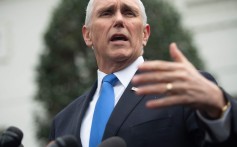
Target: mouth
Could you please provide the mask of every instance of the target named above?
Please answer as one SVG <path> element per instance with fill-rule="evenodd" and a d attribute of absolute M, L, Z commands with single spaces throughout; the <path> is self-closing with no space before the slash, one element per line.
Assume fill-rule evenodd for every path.
<path fill-rule="evenodd" d="M 122 34 L 116 34 L 112 36 L 110 40 L 111 41 L 113 42 L 118 41 L 128 41 L 128 37 Z"/>

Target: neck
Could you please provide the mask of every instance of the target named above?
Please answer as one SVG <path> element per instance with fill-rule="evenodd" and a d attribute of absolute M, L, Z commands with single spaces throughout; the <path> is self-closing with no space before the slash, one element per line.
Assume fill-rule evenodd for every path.
<path fill-rule="evenodd" d="M 125 60 L 113 62 L 109 61 L 107 62 L 102 62 L 106 64 L 99 63 L 97 62 L 99 70 L 107 74 L 113 73 L 121 70 L 125 68 L 135 61 L 138 57 L 137 58 L 130 60 Z"/>

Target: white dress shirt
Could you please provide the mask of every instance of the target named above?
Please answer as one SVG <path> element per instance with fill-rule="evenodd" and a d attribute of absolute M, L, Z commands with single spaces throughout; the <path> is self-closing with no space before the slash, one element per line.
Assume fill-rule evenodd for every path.
<path fill-rule="evenodd" d="M 88 109 L 82 122 L 80 135 L 82 144 L 83 147 L 89 147 L 89 143 L 91 127 L 93 115 L 96 103 L 99 97 L 101 86 L 102 80 L 106 74 L 98 70 L 97 72 L 98 74 L 98 80 L 97 89 L 94 95 L 92 100 L 89 105 Z M 136 72 L 138 68 L 138 64 L 139 65 L 145 61 L 141 55 L 140 57 L 136 59 L 133 63 L 124 69 L 120 71 L 114 73 L 118 79 L 118 81 L 114 87 L 115 99 L 115 104 L 113 105 L 116 105 L 120 98 L 123 93 L 130 82 L 132 78 Z"/>
<path fill-rule="evenodd" d="M 99 70 L 97 70 L 98 78 L 97 89 L 93 97 L 92 101 L 91 101 L 83 119 L 81 127 L 80 135 L 82 144 L 83 147 L 89 147 L 89 143 L 90 135 L 91 128 L 93 115 L 96 103 L 99 97 L 101 87 L 102 79 L 107 75 Z M 118 79 L 118 81 L 114 87 L 115 97 L 115 104 L 113 105 L 116 105 L 120 98 L 123 93 L 130 82 L 132 78 L 136 72 L 138 68 L 138 66 L 144 62 L 144 60 L 142 56 L 140 56 L 130 65 L 124 69 L 120 71 L 114 73 Z M 208 120 L 203 117 L 202 117 L 200 113 L 198 113 L 199 118 L 205 122 L 216 135 L 219 141 L 220 140 L 221 141 L 227 138 L 230 132 L 228 128 L 230 128 L 230 121 L 229 110 L 227 110 L 225 114 L 221 119 L 215 120 Z M 206 134 L 206 139 L 210 141 L 210 139 L 207 133 Z M 226 129 L 228 130 L 223 134 L 223 130 L 227 130 Z M 212 127 L 214 124 L 214 128 Z M 220 131 L 215 131 L 218 130 Z"/>

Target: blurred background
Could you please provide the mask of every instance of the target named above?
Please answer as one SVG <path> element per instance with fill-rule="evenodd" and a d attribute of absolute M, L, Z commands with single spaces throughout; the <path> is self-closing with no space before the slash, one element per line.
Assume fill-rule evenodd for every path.
<path fill-rule="evenodd" d="M 40 146 L 38 142 L 36 123 L 35 115 L 44 115 L 46 110 L 42 104 L 35 100 L 37 93 L 37 67 L 40 63 L 40 57 L 47 46 L 43 38 L 47 30 L 49 25 L 52 21 L 53 12 L 61 2 L 61 0 L 0 0 L 0 129 L 4 129 L 13 125 L 19 127 L 24 133 L 23 143 L 25 147 Z M 193 42 L 198 50 L 200 56 L 205 64 L 205 70 L 213 74 L 218 81 L 221 87 L 222 87 L 233 96 L 237 98 L 237 45 L 235 44 L 237 41 L 237 0 L 167 0 L 176 10 L 181 15 L 181 25 L 190 30 L 193 37 Z"/>

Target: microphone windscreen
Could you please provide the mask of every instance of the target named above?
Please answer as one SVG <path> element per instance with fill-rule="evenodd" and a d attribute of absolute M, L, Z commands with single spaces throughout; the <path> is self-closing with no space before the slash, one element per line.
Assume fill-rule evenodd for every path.
<path fill-rule="evenodd" d="M 103 141 L 98 147 L 126 147 L 127 146 L 125 141 L 120 137 L 116 136 L 112 137 L 111 137 Z"/>
<path fill-rule="evenodd" d="M 55 141 L 58 146 L 59 147 L 79 147 L 79 145 L 77 139 L 76 140 L 75 136 L 69 135 L 65 135 L 67 136 L 60 137 L 55 140 Z"/>
<path fill-rule="evenodd" d="M 21 141 L 23 137 L 23 133 L 19 128 L 12 126 L 10 127 L 5 131 L 14 133 L 13 136 L 13 137 L 17 137 L 15 138 Z"/>
<path fill-rule="evenodd" d="M 21 143 L 23 137 L 23 133 L 19 128 L 12 126 L 10 127 L 5 131 L 2 133 L 0 140 L 0 146 L 3 147 L 18 147 L 22 144 Z"/>

